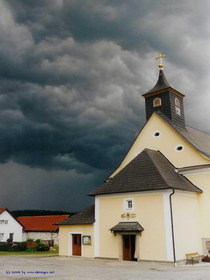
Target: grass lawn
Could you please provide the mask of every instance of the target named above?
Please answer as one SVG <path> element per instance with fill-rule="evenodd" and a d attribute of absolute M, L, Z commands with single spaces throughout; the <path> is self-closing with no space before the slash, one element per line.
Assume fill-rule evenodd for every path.
<path fill-rule="evenodd" d="M 42 251 L 28 252 L 24 251 L 16 252 L 0 251 L 0 256 L 7 255 L 47 255 L 45 254 L 50 255 L 48 254 L 53 255 L 58 255 L 58 250 L 57 247 L 55 251 Z"/>

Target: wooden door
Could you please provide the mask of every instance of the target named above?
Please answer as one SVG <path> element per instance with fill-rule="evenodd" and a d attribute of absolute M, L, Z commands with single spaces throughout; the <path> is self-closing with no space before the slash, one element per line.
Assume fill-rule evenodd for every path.
<path fill-rule="evenodd" d="M 72 255 L 79 256 L 81 256 L 81 234 L 72 234 Z"/>
<path fill-rule="evenodd" d="M 123 235 L 123 260 L 132 261 L 136 261 L 135 257 L 134 259 L 135 249 L 135 235 Z"/>

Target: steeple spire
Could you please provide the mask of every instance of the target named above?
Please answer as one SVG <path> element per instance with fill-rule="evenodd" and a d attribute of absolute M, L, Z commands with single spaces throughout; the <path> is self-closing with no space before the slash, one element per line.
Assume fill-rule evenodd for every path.
<path fill-rule="evenodd" d="M 154 87 L 143 95 L 143 96 L 149 93 L 155 92 L 161 90 L 169 88 L 171 88 L 171 87 L 168 82 L 166 78 L 162 69 L 160 69 L 159 72 L 159 76 L 157 82 Z"/>

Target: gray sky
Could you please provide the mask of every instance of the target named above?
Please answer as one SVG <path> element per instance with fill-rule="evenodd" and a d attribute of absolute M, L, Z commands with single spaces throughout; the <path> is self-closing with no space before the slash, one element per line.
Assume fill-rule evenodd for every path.
<path fill-rule="evenodd" d="M 185 105 L 185 112 L 187 124 L 210 133 L 209 111 L 210 95 L 210 2 L 206 0 L 157 0 L 84 0 L 0 0 L 0 206 L 12 209 L 47 209 L 76 211 L 88 205 L 93 201 L 85 195 L 102 183 L 123 157 L 138 131 L 145 122 L 144 99 L 140 96 L 153 87 L 157 80 L 158 70 L 154 59 L 159 51 L 166 53 L 165 74 L 171 86 L 186 94 Z"/>

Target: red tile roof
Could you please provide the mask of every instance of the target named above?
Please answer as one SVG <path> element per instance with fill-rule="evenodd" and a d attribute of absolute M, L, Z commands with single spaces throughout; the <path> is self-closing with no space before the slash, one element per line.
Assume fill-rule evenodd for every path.
<path fill-rule="evenodd" d="M 0 214 L 4 212 L 6 209 L 7 208 L 0 208 Z"/>
<path fill-rule="evenodd" d="M 17 219 L 24 227 L 26 232 L 27 231 L 57 231 L 58 227 L 58 226 L 54 224 L 65 219 L 69 217 L 69 215 L 53 215 L 49 216 L 30 216 L 18 217 Z"/>

